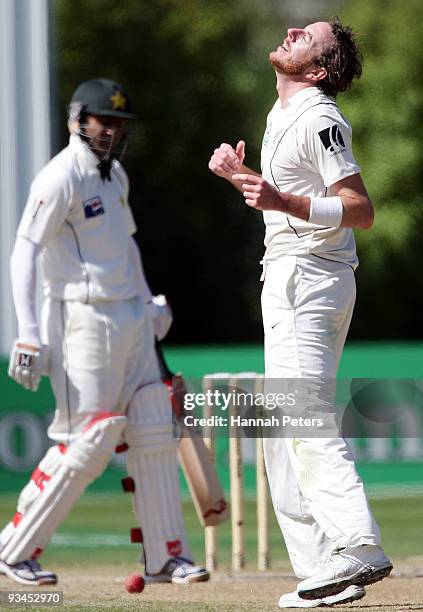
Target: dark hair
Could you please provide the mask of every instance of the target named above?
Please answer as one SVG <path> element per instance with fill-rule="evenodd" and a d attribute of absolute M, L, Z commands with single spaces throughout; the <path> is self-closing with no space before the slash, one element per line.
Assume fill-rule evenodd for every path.
<path fill-rule="evenodd" d="M 315 60 L 316 64 L 326 69 L 327 73 L 326 77 L 318 83 L 318 86 L 325 94 L 335 98 L 338 93 L 345 91 L 350 88 L 354 78 L 360 78 L 362 71 L 362 55 L 358 47 L 353 30 L 348 26 L 344 26 L 340 21 L 338 17 L 334 17 L 329 23 L 336 42 L 322 51 L 321 55 Z"/>

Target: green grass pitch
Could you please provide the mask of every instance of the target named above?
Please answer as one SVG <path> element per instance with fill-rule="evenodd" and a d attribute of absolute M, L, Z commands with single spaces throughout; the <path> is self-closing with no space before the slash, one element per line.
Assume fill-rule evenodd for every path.
<path fill-rule="evenodd" d="M 134 570 L 140 554 L 139 545 L 129 543 L 129 528 L 138 526 L 132 511 L 130 495 L 115 493 L 109 495 L 89 493 L 83 497 L 60 528 L 42 558 L 44 565 L 53 569 L 55 564 L 75 566 L 96 563 L 107 565 L 134 562 Z M 423 539 L 421 529 L 423 497 L 405 497 L 371 500 L 371 504 L 382 531 L 383 542 L 387 553 L 394 558 L 402 558 L 422 555 Z M 204 530 L 200 525 L 191 502 L 184 501 L 184 512 L 190 543 L 197 562 L 204 562 Z M 244 504 L 245 514 L 245 547 L 248 566 L 252 568 L 256 565 L 257 538 L 256 533 L 255 502 L 247 499 Z M 277 561 L 287 560 L 287 553 L 271 507 L 269 507 L 270 527 L 270 546 L 272 560 L 277 567 Z M 219 561 L 221 570 L 229 569 L 231 550 L 230 521 L 219 527 Z M 0 497 L 0 514 L 2 525 L 14 514 L 16 499 L 13 495 Z"/>

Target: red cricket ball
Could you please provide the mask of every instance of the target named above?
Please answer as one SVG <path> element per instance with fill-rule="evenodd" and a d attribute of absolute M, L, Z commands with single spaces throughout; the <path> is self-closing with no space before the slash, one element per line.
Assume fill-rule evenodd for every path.
<path fill-rule="evenodd" d="M 140 575 L 135 573 L 130 575 L 125 578 L 125 586 L 126 590 L 130 593 L 141 593 L 145 587 L 145 583 L 144 578 Z"/>

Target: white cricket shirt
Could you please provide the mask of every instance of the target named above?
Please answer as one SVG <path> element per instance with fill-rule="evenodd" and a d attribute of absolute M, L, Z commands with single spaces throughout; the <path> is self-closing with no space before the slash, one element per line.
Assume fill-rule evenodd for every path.
<path fill-rule="evenodd" d="M 354 158 L 351 144 L 352 129 L 333 100 L 324 95 L 317 87 L 309 87 L 290 97 L 286 108 L 282 108 L 279 98 L 268 116 L 262 147 L 262 177 L 279 190 L 297 195 L 323 197 L 332 195 L 329 187 L 343 178 L 361 172 Z M 264 261 L 274 260 L 285 255 L 299 255 L 314 254 L 332 260 L 344 262 L 355 268 L 358 264 L 353 231 L 349 228 L 326 228 L 277 211 L 265 211 L 263 215 L 266 228 Z"/>
<path fill-rule="evenodd" d="M 111 181 L 101 179 L 98 168 L 99 160 L 77 135 L 72 135 L 68 146 L 57 155 L 41 170 L 32 183 L 28 199 L 17 234 L 42 247 L 42 263 L 44 295 L 49 298 L 79 301 L 88 303 L 106 300 L 126 300 L 138 295 L 136 272 L 129 260 L 129 237 L 137 230 L 128 203 L 128 179 L 121 165 L 115 160 L 111 173 Z"/>

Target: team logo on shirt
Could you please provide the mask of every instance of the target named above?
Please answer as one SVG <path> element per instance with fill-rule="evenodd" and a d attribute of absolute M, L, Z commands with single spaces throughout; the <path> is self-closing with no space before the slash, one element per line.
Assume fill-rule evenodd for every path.
<path fill-rule="evenodd" d="M 90 199 L 84 202 L 83 203 L 84 213 L 86 218 L 90 218 L 105 214 L 105 211 L 102 204 L 100 196 L 95 197 Z"/>
<path fill-rule="evenodd" d="M 272 122 L 270 121 L 267 126 L 264 134 L 263 141 L 263 145 L 268 145 L 269 141 L 270 134 L 272 126 Z"/>
<path fill-rule="evenodd" d="M 345 144 L 339 126 L 335 124 L 319 132 L 319 136 L 326 150 L 329 152 L 329 156 L 331 156 L 339 154 L 346 150 Z"/>

